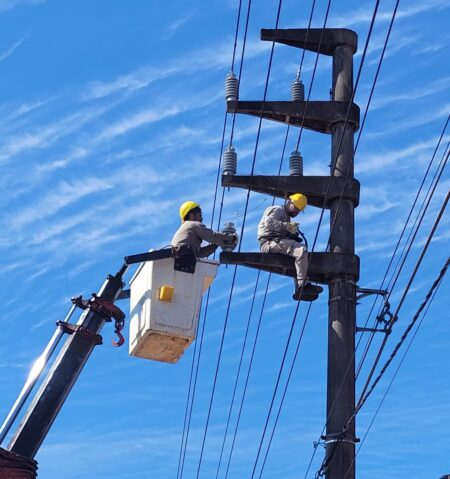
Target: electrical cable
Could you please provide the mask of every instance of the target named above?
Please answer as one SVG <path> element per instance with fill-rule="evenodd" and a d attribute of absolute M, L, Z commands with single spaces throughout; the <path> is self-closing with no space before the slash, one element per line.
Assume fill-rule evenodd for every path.
<path fill-rule="evenodd" d="M 425 254 L 429 246 L 450 198 L 450 192 L 448 192 L 443 204 L 427 240 L 406 287 L 389 327 L 392 329 L 392 325 L 396 322 L 400 310 L 404 302 Z M 380 380 L 393 358 L 393 356 L 391 356 L 374 381 L 368 390 L 366 386 L 361 394 L 361 397 L 356 408 L 356 412 L 360 410 Z M 395 355 L 401 345 L 401 344 L 394 349 L 393 355 Z M 448 260 L 445 266 L 444 275 L 448 265 Z M 409 331 L 411 329 L 407 329 L 405 337 Z M 437 286 L 434 283 L 433 289 Z M 420 308 L 419 314 L 423 308 Z M 402 336 L 402 342 L 405 340 Z M 426 299 L 429 299 L 428 294 Z M 363 393 L 367 390 L 367 393 Z"/>
<path fill-rule="evenodd" d="M 194 350 L 191 368 L 190 381 L 186 407 L 186 412 L 183 430 L 182 440 L 177 474 L 177 478 L 181 478 L 183 473 L 188 440 L 189 438 L 190 426 L 197 383 L 200 360 L 202 348 L 209 301 L 210 293 L 210 289 L 208 289 L 206 302 L 202 325 L 201 334 L 199 340 L 195 341 Z M 192 390 L 192 397 L 189 406 L 189 401 L 192 379 L 192 372 L 194 368 L 194 363 L 197 341 L 199 344 L 199 350 L 196 365 L 194 378 L 194 382 Z M 186 427 L 187 428 L 186 435 L 185 433 Z M 182 445 L 184 440 L 184 446 Z"/>
<path fill-rule="evenodd" d="M 183 467 L 180 467 L 180 462 L 183 461 L 183 466 L 185 457 L 189 430 L 195 393 L 203 339 L 205 323 L 206 323 L 206 313 L 208 309 L 210 289 L 208 289 L 201 336 L 199 342 L 200 344 L 192 396 L 190 407 L 189 408 L 190 397 L 190 393 L 192 385 L 194 364 L 196 356 L 197 342 L 195 342 L 192 360 L 187 400 L 180 451 L 177 474 L 178 479 L 181 470 L 181 476 Z M 224 146 L 224 142 L 228 115 L 225 110 L 222 134 L 218 165 L 216 179 L 211 222 L 211 228 L 213 227 L 219 180 L 220 176 L 222 157 Z M 231 72 L 234 68 L 241 13 L 242 0 L 240 0 L 238 9 L 231 66 Z M 245 46 L 245 40 L 244 39 L 240 68 L 241 73 L 244 56 Z M 220 216 L 222 211 L 223 201 L 223 196 L 220 211 Z M 186 435 L 186 423 L 188 428 Z M 189 414 L 189 420 L 186 419 Z M 184 444 L 184 453 L 183 450 L 183 442 Z M 247 27 L 248 25 L 248 17 L 247 19 Z"/>
<path fill-rule="evenodd" d="M 413 273 L 406 287 L 396 311 L 393 315 L 389 322 L 388 327 L 390 331 L 398 318 L 398 313 L 405 299 L 418 268 L 423 257 L 424 252 L 423 251 L 419 258 L 418 262 L 414 268 Z M 434 194 L 438 183 L 447 163 L 450 153 L 450 152 L 446 155 L 446 159 L 442 166 L 431 193 L 429 197 L 420 219 L 419 223 L 415 232 L 413 236 L 412 241 L 413 242 L 418 232 Z M 362 391 L 360 402 L 362 398 L 363 398 L 377 365 L 387 340 L 388 335 L 386 335 L 381 345 L 378 353 L 365 384 Z M 447 200 L 448 202 L 448 195 Z"/>
<path fill-rule="evenodd" d="M 236 379 L 234 386 L 232 395 L 231 404 L 227 418 L 227 421 L 224 435 L 221 447 L 219 461 L 216 473 L 216 479 L 218 478 L 224 450 L 227 435 L 230 422 L 231 415 L 236 394 L 237 390 L 238 380 L 239 379 L 246 345 L 249 331 L 250 327 L 251 319 L 255 302 L 256 297 L 256 293 L 258 288 L 260 276 L 261 271 L 259 269 L 257 276 L 253 295 L 247 323 L 245 332 L 243 345 L 241 351 Z"/>
<path fill-rule="evenodd" d="M 361 72 L 370 39 L 378 8 L 379 4 L 379 1 L 377 1 L 374 11 L 364 51 L 361 62 L 357 80 L 353 94 L 349 104 L 345 121 L 347 123 L 351 105 L 358 85 Z M 284 399 L 297 355 L 300 344 L 301 338 L 303 334 L 303 328 L 302 333 L 299 343 L 298 343 L 295 355 L 288 378 L 283 394 L 283 398 L 281 402 L 279 410 L 273 428 L 269 443 L 264 460 L 262 469 L 260 475 L 262 474 L 267 457 L 268 452 L 270 448 L 271 443 L 278 420 L 280 412 Z M 336 156 L 339 154 L 339 150 L 343 135 L 341 135 L 340 141 L 337 152 Z M 298 147 L 301 136 L 301 128 L 297 145 L 297 149 Z M 317 66 L 317 55 L 315 68 Z M 323 216 L 324 209 L 322 209 L 322 214 Z M 326 196 L 327 198 L 328 192 L 327 190 Z M 302 123 L 302 129 L 303 127 L 303 121 Z M 311 93 L 311 88 L 309 93 Z M 320 229 L 320 222 L 319 227 Z M 317 240 L 317 233 L 316 238 Z M 308 314 L 309 316 L 309 309 Z M 309 94 L 308 97 L 309 100 Z"/>
<path fill-rule="evenodd" d="M 214 379 L 210 402 L 208 410 L 207 419 L 205 428 L 197 471 L 197 479 L 199 475 L 206 439 L 215 391 L 223 347 L 224 340 L 227 327 L 229 314 L 234 287 L 237 271 L 237 265 L 234 270 L 230 291 L 222 337 L 219 349 L 217 364 Z M 264 93 L 263 103 L 266 99 L 274 52 L 275 42 L 273 42 L 270 57 Z M 256 161 L 256 157 L 262 122 L 262 115 L 260 118 L 255 147 L 252 164 L 251 175 L 253 175 Z M 248 192 L 245 207 L 238 250 L 239 252 L 240 250 L 242 243 L 246 217 L 249 201 L 249 196 L 250 192 Z M 279 0 L 276 23 L 275 29 L 278 25 L 282 4 L 282 0 Z"/>
<path fill-rule="evenodd" d="M 322 476 L 340 444 L 346 432 L 368 398 L 386 370 L 385 368 L 380 376 L 379 374 L 366 394 L 366 391 L 370 383 L 371 378 L 380 358 L 388 337 L 388 333 L 384 338 L 384 339 L 368 379 L 364 387 L 359 400 L 353 414 L 349 418 L 340 435 L 340 437 L 335 444 L 332 453 L 323 462 L 321 467 L 317 473 L 316 477 Z M 425 244 L 423 248 L 420 256 L 411 275 L 407 285 L 403 293 L 402 297 L 390 323 L 391 328 L 398 318 L 398 314 L 405 300 L 414 279 L 437 228 L 450 198 L 450 191 L 446 197 Z"/>
<path fill-rule="evenodd" d="M 435 181 L 437 175 L 440 170 L 445 157 L 450 145 L 450 141 L 447 145 L 441 160 L 436 170 L 413 225 L 404 245 L 391 278 L 388 283 L 387 289 L 392 288 L 387 297 L 384 301 L 388 301 L 396 284 L 412 246 L 411 237 L 416 228 L 417 223 L 425 203 L 426 199 L 430 195 L 431 188 Z M 417 200 L 422 188 L 429 170 L 433 162 L 436 153 L 439 147 L 449 121 L 450 115 L 449 115 L 432 157 L 417 194 L 394 251 L 386 271 L 379 289 L 382 289 L 387 276 L 404 233 L 408 224 Z M 375 335 L 374 331 L 370 336 L 366 344 L 365 349 L 357 369 L 356 378 L 358 378 Z M 376 299 L 372 305 L 371 309 L 365 323 L 366 326 L 370 318 L 376 303 Z M 378 314 L 376 317 L 373 328 L 374 329 L 380 315 L 382 315 L 382 308 L 380 307 Z M 403 256 L 405 256 L 401 266 L 396 273 L 398 267 Z M 396 275 L 396 278 L 392 285 L 392 281 Z"/>
<path fill-rule="evenodd" d="M 248 320 L 247 327 L 237 374 L 232 399 L 229 410 L 225 432 L 222 444 L 220 457 L 216 477 L 217 478 L 219 471 L 223 452 L 231 416 L 232 410 L 234 406 L 235 395 L 237 386 L 240 376 L 243 355 L 245 350 L 248 330 L 249 326 L 254 302 L 257 290 L 256 286 L 255 288 L 252 300 L 252 306 Z M 254 349 L 256 345 L 257 336 L 256 334 L 253 351 L 251 358 L 250 365 L 248 370 L 240 406 L 239 411 L 242 412 L 243 403 L 246 393 L 246 387 L 247 385 L 253 358 Z M 278 176 L 280 175 L 284 159 L 285 152 L 290 129 L 290 125 L 288 125 L 286 131 L 279 168 L 278 172 Z M 240 414 L 239 414 L 234 433 L 232 445 L 227 466 L 227 475 L 228 473 L 229 467 L 236 437 L 237 429 L 239 424 Z M 313 0 L 309 21 L 306 34 L 306 39 L 307 39 L 313 16 L 315 4 L 315 0 Z M 305 54 L 305 49 L 303 49 L 299 68 L 297 74 L 297 78 L 299 78 L 301 73 Z M 271 276 L 271 275 L 269 275 L 263 302 L 264 305 Z M 257 333 L 259 332 L 259 327 L 264 309 L 263 306 L 258 324 Z M 257 282 L 258 283 L 260 275 L 260 271 L 258 271 Z M 275 197 L 272 202 L 272 206 L 274 205 Z"/>
<path fill-rule="evenodd" d="M 267 416 L 257 454 L 254 464 L 251 477 L 253 479 L 265 437 L 269 420 L 271 415 L 273 406 L 278 389 L 282 372 L 283 370 L 293 331 L 295 325 L 300 304 L 300 300 L 297 304 L 293 318 L 287 341 L 280 367 L 278 376 Z M 308 94 L 308 101 L 309 101 L 316 69 L 317 68 L 318 60 L 324 30 L 326 25 L 331 4 L 331 0 L 329 0 L 328 3 L 323 26 L 319 42 L 319 46 L 313 71 L 312 80 Z M 306 316 L 305 319 L 303 329 L 305 328 L 309 316 Z M 301 135 L 299 135 L 299 139 L 297 145 L 297 150 L 298 147 Z M 305 284 L 303 282 L 301 289 L 301 293 Z M 316 242 L 314 242 L 312 250 L 314 250 Z M 307 271 L 309 267 L 309 259 L 308 261 Z M 302 128 L 303 126 L 303 120 L 302 122 Z"/>
<path fill-rule="evenodd" d="M 424 212 L 417 228 L 414 234 L 412 242 L 413 242 L 416 236 L 425 214 L 431 200 L 440 178 L 443 172 L 447 162 L 449 154 L 447 154 L 446 159 L 444 164 L 442 160 L 433 179 L 434 181 L 439 170 L 439 175 L 435 183 Z M 365 385 L 361 394 L 361 398 L 358 402 L 358 404 L 355 410 L 357 412 L 362 406 L 361 402 L 364 395 L 369 382 L 373 374 L 380 357 L 388 338 L 388 334 L 386 334 L 375 361 L 368 379 Z M 393 317 L 389 326 L 391 330 L 398 316 L 399 307 Z M 407 293 L 407 290 L 403 296 L 400 305 L 400 307 Z M 324 464 L 323 462 L 321 469 L 322 473 L 324 470 Z M 407 289 L 409 289 L 409 285 L 413 282 L 411 278 Z M 331 459 L 332 456 L 328 458 L 327 464 Z M 368 396 L 366 396 L 363 402 L 365 402 Z M 433 182 L 430 186 L 430 190 L 433 185 Z M 418 267 L 416 266 L 416 272 Z M 335 447 L 334 451 L 337 449 Z M 412 244 L 411 242 L 410 248 Z"/>
<path fill-rule="evenodd" d="M 346 478 L 351 466 L 352 466 L 363 445 L 386 398 L 401 367 L 422 324 L 435 297 L 443 281 L 447 269 L 448 269 L 450 258 L 448 258 L 446 263 L 438 278 L 437 283 L 434 283 L 431 289 L 435 288 L 419 323 L 406 349 L 382 398 L 379 405 L 376 410 L 365 434 L 359 446 L 354 458 L 343 479 Z M 421 313 L 416 313 L 417 316 Z M 423 309 L 421 304 L 421 309 Z"/>

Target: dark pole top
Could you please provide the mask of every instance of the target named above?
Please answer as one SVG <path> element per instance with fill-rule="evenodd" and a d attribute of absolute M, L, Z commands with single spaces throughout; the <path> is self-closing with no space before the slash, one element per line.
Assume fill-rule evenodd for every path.
<path fill-rule="evenodd" d="M 354 54 L 357 50 L 357 35 L 353 30 L 338 28 L 340 29 L 327 28 L 325 29 L 318 28 L 314 29 L 261 29 L 261 40 L 272 41 L 299 48 L 303 48 L 310 51 L 332 56 L 335 50 L 339 46 L 349 46 Z"/>

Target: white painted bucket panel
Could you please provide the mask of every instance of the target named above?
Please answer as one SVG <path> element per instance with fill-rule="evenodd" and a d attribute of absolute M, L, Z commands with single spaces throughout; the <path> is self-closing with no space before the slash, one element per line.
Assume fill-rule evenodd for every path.
<path fill-rule="evenodd" d="M 130 282 L 130 320 L 129 351 L 130 355 L 172 363 L 177 361 L 184 351 L 195 338 L 202 296 L 215 278 L 219 262 L 204 260 L 197 262 L 195 274 L 180 272 L 173 269 L 174 262 L 172 258 L 142 264 Z M 170 302 L 159 299 L 160 290 L 162 286 L 169 286 L 174 288 L 173 298 Z"/>

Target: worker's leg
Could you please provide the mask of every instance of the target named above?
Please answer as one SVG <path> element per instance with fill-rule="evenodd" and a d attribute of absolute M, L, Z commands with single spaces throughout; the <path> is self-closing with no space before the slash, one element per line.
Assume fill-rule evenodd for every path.
<path fill-rule="evenodd" d="M 278 253 L 288 255 L 294 257 L 297 277 L 297 285 L 301 286 L 306 277 L 307 263 L 307 256 L 305 247 L 294 240 L 288 239 L 281 239 L 278 241 L 272 241 L 264 243 L 261 248 L 261 251 L 265 253 Z"/>
<path fill-rule="evenodd" d="M 307 264 L 308 258 L 307 260 L 306 248 L 300 243 L 294 240 L 288 239 L 281 239 L 278 244 L 283 253 L 288 255 L 294 257 L 297 276 L 297 283 L 300 287 L 304 281 L 306 281 Z"/>

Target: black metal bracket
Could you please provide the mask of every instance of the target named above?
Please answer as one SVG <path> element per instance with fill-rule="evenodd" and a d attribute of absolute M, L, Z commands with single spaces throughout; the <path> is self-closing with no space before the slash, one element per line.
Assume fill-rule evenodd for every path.
<path fill-rule="evenodd" d="M 122 290 L 117 298 L 117 300 L 122 300 L 131 298 L 130 297 L 130 289 L 124 289 L 126 290 Z"/>
<path fill-rule="evenodd" d="M 329 208 L 332 201 L 339 198 L 352 201 L 356 208 L 359 202 L 360 183 L 354 179 L 341 177 L 317 176 L 259 176 L 237 175 L 222 175 L 222 186 L 227 187 L 237 187 L 285 199 L 291 194 L 300 191 L 307 196 L 309 205 L 321 208 Z"/>
<path fill-rule="evenodd" d="M 133 255 L 126 256 L 124 259 L 126 265 L 129 265 L 146 262 L 169 258 L 172 257 L 172 248 L 164 248 L 166 249 L 161 249 Z"/>
<path fill-rule="evenodd" d="M 237 113 L 260 117 L 270 120 L 301 127 L 322 133 L 332 133 L 334 124 L 344 122 L 347 118 L 347 124 L 356 131 L 359 127 L 360 113 L 359 106 L 353 103 L 332 101 L 227 101 L 227 111 Z"/>
<path fill-rule="evenodd" d="M 59 321 L 55 324 L 65 333 L 71 335 L 75 333 L 83 335 L 89 338 L 94 338 L 94 345 L 102 345 L 103 343 L 102 336 L 98 334 L 91 331 L 84 327 L 79 325 L 74 325 L 63 321 Z"/>
<path fill-rule="evenodd" d="M 374 328 L 360 327 L 356 326 L 356 332 L 381 332 L 386 334 L 390 334 L 390 325 L 393 315 L 390 309 L 390 304 L 387 298 L 389 293 L 387 290 L 383 290 L 366 288 L 361 288 L 357 286 L 356 293 L 361 293 L 356 297 L 357 301 L 368 296 L 373 295 L 378 295 L 382 296 L 384 303 L 383 308 L 379 315 L 376 318 L 378 324 L 383 324 L 382 328 Z"/>
<path fill-rule="evenodd" d="M 345 275 L 357 281 L 359 277 L 359 257 L 349 253 L 314 253 L 308 253 L 309 258 L 308 275 L 310 281 L 319 283 L 326 284 L 334 278 Z M 283 275 L 295 278 L 296 274 L 294 258 L 283 254 L 247 252 L 241 253 L 221 252 L 219 261 L 223 264 L 232 264 L 241 265 L 269 272 Z"/>
<path fill-rule="evenodd" d="M 370 295 L 380 295 L 384 297 L 388 294 L 388 291 L 384 290 L 366 288 L 362 288 L 358 286 L 357 285 L 356 292 L 357 293 L 361 293 L 356 297 L 357 301 L 366 297 Z"/>
<path fill-rule="evenodd" d="M 335 28 L 313 28 L 311 29 L 262 29 L 260 39 L 266 41 L 271 41 L 291 46 L 308 50 L 314 52 L 332 56 L 337 47 L 342 46 L 349 46 L 354 54 L 357 50 L 357 34 L 353 31 L 349 29 Z"/>

